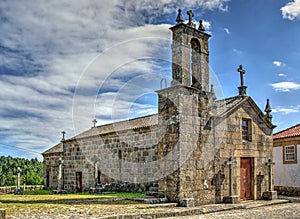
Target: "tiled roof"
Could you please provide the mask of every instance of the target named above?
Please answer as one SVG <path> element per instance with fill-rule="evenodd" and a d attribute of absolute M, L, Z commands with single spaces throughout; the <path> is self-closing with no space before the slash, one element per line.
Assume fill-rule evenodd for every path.
<path fill-rule="evenodd" d="M 291 137 L 300 136 L 300 124 L 298 124 L 296 125 L 291 127 L 276 133 L 273 135 L 273 139 L 277 139 Z"/>
<path fill-rule="evenodd" d="M 158 114 L 154 114 L 154 115 L 147 116 L 131 119 L 113 123 L 99 126 L 95 127 L 97 128 L 92 128 L 70 139 L 70 140 L 74 139 L 87 137 L 101 134 L 105 134 L 113 132 L 117 132 L 126 130 L 130 130 L 134 129 L 147 127 L 154 126 L 158 124 Z"/>
<path fill-rule="evenodd" d="M 57 153 L 62 153 L 63 151 L 63 145 L 62 143 L 58 143 L 58 144 L 54 146 L 46 151 L 42 153 L 43 155 Z"/>
<path fill-rule="evenodd" d="M 244 97 L 239 96 L 235 96 L 235 97 L 226 98 L 224 99 L 218 100 L 215 102 L 216 106 L 215 112 L 215 116 L 222 116 L 232 109 L 236 106 L 238 106 L 241 102 L 245 101 L 248 97 L 242 98 Z"/>

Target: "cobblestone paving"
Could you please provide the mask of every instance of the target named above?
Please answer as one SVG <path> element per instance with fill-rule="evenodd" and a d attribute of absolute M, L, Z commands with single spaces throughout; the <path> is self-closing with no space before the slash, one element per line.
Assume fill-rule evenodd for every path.
<path fill-rule="evenodd" d="M 277 201 L 252 201 L 236 205 L 221 204 L 215 205 L 208 205 L 197 208 L 180 208 L 172 206 L 169 204 L 164 207 L 160 205 L 159 206 L 151 205 L 128 203 L 121 203 L 101 204 L 97 203 L 64 205 L 64 206 L 52 204 L 47 205 L 47 209 L 40 210 L 39 206 L 30 208 L 25 211 L 20 208 L 17 214 L 7 216 L 7 219 L 57 219 L 55 218 L 64 219 L 90 219 L 111 218 L 118 218 L 111 215 L 119 215 L 120 218 L 124 218 L 120 215 L 127 215 L 127 218 L 141 219 L 158 218 L 158 217 L 173 218 L 209 219 L 213 218 L 228 219 L 248 218 L 263 219 L 276 218 L 274 219 L 289 218 L 300 218 L 300 203 L 284 203 Z M 211 213 L 201 214 L 204 212 L 215 212 Z M 179 215 L 192 215 L 184 217 Z M 174 215 L 178 215 L 175 217 L 169 217 Z M 143 215 L 142 218 L 139 214 Z M 274 205 L 268 205 L 270 204 L 276 204 Z M 193 213 L 191 214 L 185 214 L 187 213 Z"/>
<path fill-rule="evenodd" d="M 289 203 L 285 204 L 275 205 L 269 206 L 265 206 L 252 209 L 232 210 L 228 211 L 224 211 L 206 214 L 194 216 L 178 217 L 172 217 L 172 219 L 178 218 L 189 219 L 296 219 L 300 218 L 300 203 Z"/>

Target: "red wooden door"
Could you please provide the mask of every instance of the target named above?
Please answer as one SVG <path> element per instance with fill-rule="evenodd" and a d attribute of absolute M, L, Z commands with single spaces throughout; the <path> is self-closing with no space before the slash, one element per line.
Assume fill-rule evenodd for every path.
<path fill-rule="evenodd" d="M 251 158 L 241 158 L 240 161 L 240 198 L 241 200 L 245 200 L 252 199 L 252 187 L 251 180 L 252 182 L 251 175 L 252 165 Z"/>

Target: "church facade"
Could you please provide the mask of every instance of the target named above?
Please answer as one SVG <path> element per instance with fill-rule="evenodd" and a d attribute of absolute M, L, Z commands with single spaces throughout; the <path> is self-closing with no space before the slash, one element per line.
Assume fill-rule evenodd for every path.
<path fill-rule="evenodd" d="M 101 126 L 96 126 L 70 139 L 64 139 L 58 144 L 43 153 L 44 161 L 45 186 L 52 189 L 72 191 L 80 191 L 87 190 L 99 183 L 120 183 L 127 182 L 139 187 L 151 184 L 156 186 L 158 195 L 166 196 L 170 201 L 178 202 L 182 206 L 195 206 L 204 204 L 225 202 L 234 203 L 244 200 L 272 199 L 277 196 L 273 190 L 272 164 L 273 154 L 273 129 L 271 109 L 268 101 L 264 114 L 249 95 L 247 96 L 244 80 L 245 71 L 241 65 L 238 69 L 241 79 L 241 84 L 238 88 L 238 96 L 217 100 L 215 95 L 213 86 L 209 86 L 209 56 L 208 43 L 210 35 L 206 33 L 201 21 L 198 29 L 192 21 L 192 11 L 188 12 L 189 22 L 185 24 L 179 9 L 176 25 L 170 28 L 172 32 L 172 79 L 171 86 L 157 91 L 158 99 L 158 114 L 146 116 Z"/>

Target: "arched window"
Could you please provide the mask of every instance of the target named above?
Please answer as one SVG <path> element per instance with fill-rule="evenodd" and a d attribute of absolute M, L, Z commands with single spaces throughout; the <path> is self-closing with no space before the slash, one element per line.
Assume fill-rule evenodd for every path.
<path fill-rule="evenodd" d="M 190 64 L 191 63 L 191 85 L 196 88 L 201 89 L 200 79 L 201 69 L 201 58 L 200 54 L 201 52 L 201 48 L 200 43 L 198 39 L 192 38 L 194 39 L 191 39 L 191 60 Z"/>

